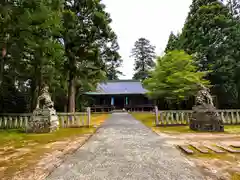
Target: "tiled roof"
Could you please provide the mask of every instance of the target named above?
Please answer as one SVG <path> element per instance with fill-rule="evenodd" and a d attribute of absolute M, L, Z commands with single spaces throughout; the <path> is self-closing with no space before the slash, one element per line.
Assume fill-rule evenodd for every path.
<path fill-rule="evenodd" d="M 143 87 L 140 81 L 132 80 L 114 80 L 112 81 L 108 81 L 100 83 L 98 85 L 96 92 L 88 92 L 85 94 L 94 95 L 102 95 L 125 94 L 144 94 L 147 92 Z"/>

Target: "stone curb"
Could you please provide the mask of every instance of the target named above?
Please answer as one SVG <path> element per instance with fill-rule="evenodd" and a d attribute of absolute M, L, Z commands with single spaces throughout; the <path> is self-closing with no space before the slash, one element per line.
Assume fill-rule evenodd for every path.
<path fill-rule="evenodd" d="M 70 149 L 70 151 L 65 152 L 62 157 L 63 157 L 62 161 L 58 164 L 56 165 L 58 166 L 55 166 L 48 171 L 46 177 L 45 175 L 44 180 L 46 178 L 51 175 L 52 172 L 56 169 L 63 163 L 65 162 L 67 158 L 63 158 L 67 155 L 70 155 L 74 153 L 79 149 L 89 140 L 90 140 L 91 137 L 100 129 L 102 124 L 98 126 L 93 133 L 86 137 L 81 143 L 78 147 Z M 39 179 L 39 180 L 43 180 L 43 179 Z"/>

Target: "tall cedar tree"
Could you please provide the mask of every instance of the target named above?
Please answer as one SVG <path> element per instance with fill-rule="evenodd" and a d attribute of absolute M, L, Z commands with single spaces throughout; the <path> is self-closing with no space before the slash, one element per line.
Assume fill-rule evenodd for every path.
<path fill-rule="evenodd" d="M 148 77 L 148 73 L 155 65 L 154 61 L 155 57 L 155 46 L 151 45 L 149 40 L 148 40 L 144 38 L 140 38 L 135 42 L 133 50 L 132 51 L 131 57 L 134 57 L 135 62 L 134 69 L 135 73 L 133 77 L 133 79 L 139 80 L 143 80 L 147 78 Z"/>
<path fill-rule="evenodd" d="M 119 56 L 119 59 L 116 55 L 113 60 L 109 62 L 108 61 L 107 68 L 107 79 L 110 80 L 119 80 L 119 76 L 124 74 L 118 69 L 121 67 L 122 63 L 122 60 Z"/>
<path fill-rule="evenodd" d="M 204 71 L 211 71 L 207 76 L 211 82 L 213 86 L 213 90 L 218 96 L 220 106 L 225 107 L 231 104 L 236 104 L 237 94 L 236 85 L 234 81 L 234 76 L 236 67 L 238 67 L 238 62 L 235 56 L 238 51 L 239 53 L 238 47 L 232 44 L 236 44 L 237 39 L 239 36 L 237 32 L 235 27 L 236 23 L 233 18 L 228 8 L 222 3 L 217 0 L 194 0 L 190 8 L 190 11 L 183 29 L 180 39 L 183 48 L 187 53 L 195 55 L 196 63 L 198 64 L 199 70 Z"/>
<path fill-rule="evenodd" d="M 167 52 L 175 50 L 180 48 L 180 46 L 179 41 L 180 43 L 179 38 L 179 33 L 178 35 L 174 35 L 173 31 L 172 33 L 171 31 L 167 45 L 165 49 L 165 53 L 167 53 Z"/>
<path fill-rule="evenodd" d="M 239 80 L 240 72 L 240 63 L 238 62 L 240 58 L 240 1 L 238 0 L 228 0 L 228 4 L 227 5 L 230 10 L 230 12 L 232 16 L 232 22 L 231 33 L 229 33 L 228 42 L 227 40 L 228 45 L 228 49 L 227 50 L 234 64 L 236 65 L 232 72 L 233 76 L 234 76 L 232 85 L 233 87 L 233 97 L 235 97 L 238 104 L 237 108 L 239 108 L 240 106 L 240 78 Z"/>
<path fill-rule="evenodd" d="M 11 24 L 12 12 L 11 14 L 14 5 L 13 2 L 5 0 L 4 0 L 0 2 L 0 39 L 0 76 L 0 85 L 2 84 L 4 67 L 4 62 L 6 54 L 6 50 L 8 43 L 8 37 L 10 32 L 9 31 L 11 28 Z M 1 88 L 2 90 L 2 85 Z"/>
<path fill-rule="evenodd" d="M 123 74 L 119 69 L 122 65 L 122 61 L 121 57 L 118 52 L 119 48 L 119 46 L 117 42 L 117 37 L 115 37 L 110 45 L 110 47 L 106 47 L 104 58 L 104 59 L 106 63 L 106 69 L 107 79 L 110 80 L 118 80 L 120 75 L 124 75 Z"/>
<path fill-rule="evenodd" d="M 81 81 L 85 80 L 89 81 L 89 73 L 91 73 L 92 80 L 94 76 L 95 82 L 88 81 L 95 84 L 101 79 L 105 76 L 105 63 L 103 59 L 102 49 L 104 49 L 104 43 L 109 43 L 115 36 L 109 25 L 111 21 L 109 14 L 104 11 L 105 7 L 99 0 L 85 0 L 81 1 L 73 0 L 68 0 L 65 2 L 64 23 L 64 30 L 63 34 L 64 38 L 65 52 L 67 57 L 66 68 L 68 71 L 68 76 L 69 80 L 68 87 L 68 112 L 75 112 L 75 107 L 76 89 L 77 85 L 85 84 L 87 83 Z M 80 81 L 80 83 L 76 85 L 76 83 Z"/>
<path fill-rule="evenodd" d="M 120 57 L 114 44 L 118 44 L 116 36 L 109 26 L 111 20 L 109 15 L 104 10 L 104 5 L 98 0 L 85 0 L 80 2 L 71 0 L 67 1 L 55 0 L 50 1 L 46 0 L 32 1 L 34 0 L 17 0 L 5 1 L 0 1 L 0 23 L 1 27 L 0 32 L 0 51 L 5 50 L 7 53 L 3 61 L 1 55 L 1 61 L 0 82 L 4 78 L 4 88 L 1 88 L 1 102 L 5 101 L 0 105 L 6 109 L 0 107 L 0 111 L 18 112 L 14 104 L 20 104 L 29 106 L 29 102 L 25 102 L 25 97 L 30 97 L 32 109 L 33 108 L 37 97 L 42 84 L 46 83 L 50 85 L 50 89 L 57 111 L 63 111 L 65 106 L 70 101 L 68 110 L 75 111 L 75 97 L 82 101 L 77 103 L 79 109 L 86 105 L 86 101 L 83 97 L 84 92 L 94 89 L 99 81 L 105 79 L 109 63 L 113 62 L 114 66 L 118 66 L 119 58 Z"/>
<path fill-rule="evenodd" d="M 229 7 L 231 14 L 235 17 L 233 18 L 237 18 L 239 21 L 240 15 L 240 1 L 238 0 L 222 0 L 223 2 L 227 2 L 227 6 Z"/>
<path fill-rule="evenodd" d="M 17 1 L 10 1 L 12 6 L 7 5 L 10 9 L 8 14 L 10 17 L 7 22 L 7 44 L 5 40 L 7 54 L 6 55 L 7 61 L 4 62 L 4 76 L 8 79 L 6 82 L 11 82 L 13 87 L 19 91 L 26 88 L 26 84 L 31 87 L 31 109 L 35 108 L 35 103 L 41 87 L 44 83 L 50 84 L 55 78 L 55 65 L 59 63 L 63 55 L 62 46 L 56 38 L 60 36 L 61 22 L 61 12 L 62 2 L 58 0 L 49 1 L 43 0 L 36 1 L 32 0 L 21 0 Z M 4 32 L 1 32 L 1 36 L 4 36 Z"/>

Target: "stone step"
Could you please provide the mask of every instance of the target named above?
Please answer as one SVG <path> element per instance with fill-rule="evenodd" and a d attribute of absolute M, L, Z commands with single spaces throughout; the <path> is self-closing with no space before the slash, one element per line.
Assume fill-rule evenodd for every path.
<path fill-rule="evenodd" d="M 194 151 L 190 149 L 189 148 L 187 145 L 178 145 L 178 149 L 179 147 L 184 153 L 189 154 L 194 154 Z"/>
<path fill-rule="evenodd" d="M 240 144 L 232 144 L 231 146 L 235 148 L 240 148 Z"/>
<path fill-rule="evenodd" d="M 226 153 L 226 151 L 224 151 L 221 149 L 215 146 L 211 145 L 204 145 L 205 147 L 211 150 L 216 153 Z"/>
<path fill-rule="evenodd" d="M 200 152 L 205 154 L 209 153 L 208 149 L 206 149 L 206 148 L 199 145 L 193 144 L 188 144 Z"/>
<path fill-rule="evenodd" d="M 221 144 L 217 144 L 217 146 L 231 153 L 240 153 L 240 150 L 236 150 L 229 147 L 225 145 Z"/>

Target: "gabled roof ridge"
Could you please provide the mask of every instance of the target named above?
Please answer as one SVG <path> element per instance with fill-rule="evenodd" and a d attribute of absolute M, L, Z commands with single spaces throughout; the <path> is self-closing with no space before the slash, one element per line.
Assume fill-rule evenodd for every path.
<path fill-rule="evenodd" d="M 106 80 L 99 83 L 102 83 L 115 82 L 142 82 L 139 80 L 127 79 L 125 80 Z"/>

